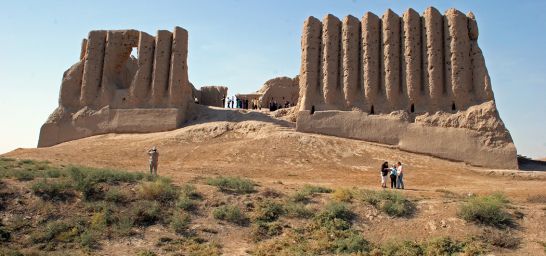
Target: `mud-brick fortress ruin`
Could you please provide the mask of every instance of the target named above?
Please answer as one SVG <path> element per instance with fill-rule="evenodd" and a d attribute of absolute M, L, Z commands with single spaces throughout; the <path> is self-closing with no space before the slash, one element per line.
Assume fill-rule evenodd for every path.
<path fill-rule="evenodd" d="M 409 8 L 401 17 L 389 9 L 381 17 L 369 12 L 360 19 L 349 15 L 342 20 L 332 15 L 326 15 L 322 21 L 312 17 L 305 20 L 301 40 L 302 55 L 299 75 L 295 81 L 299 81 L 298 103 L 294 110 L 297 131 L 323 134 L 387 144 L 400 149 L 468 163 L 473 165 L 500 168 L 517 168 L 516 148 L 496 109 L 493 93 L 484 58 L 478 44 L 478 27 L 473 13 L 464 14 L 454 9 L 447 10 L 444 15 L 430 6 L 422 15 Z M 217 95 L 227 95 L 227 87 L 209 87 L 196 90 L 188 80 L 187 55 L 188 33 L 177 26 L 174 31 L 158 31 L 156 37 L 133 30 L 107 31 L 92 31 L 83 43 L 80 61 L 65 72 L 61 88 L 59 106 L 42 127 L 39 146 L 50 146 L 66 141 L 102 133 L 149 132 L 171 130 L 184 126 L 196 97 L 211 106 L 221 106 Z M 129 56 L 133 47 L 138 47 L 138 59 Z"/>
<path fill-rule="evenodd" d="M 183 28 L 175 27 L 174 31 L 159 30 L 155 37 L 141 31 L 131 30 L 90 31 L 88 38 L 83 40 L 81 49 L 80 60 L 64 73 L 59 100 L 59 106 L 42 127 L 38 147 L 54 145 L 63 142 L 99 134 L 112 133 L 156 132 L 171 130 L 181 127 L 188 116 L 189 107 L 196 97 L 211 106 L 221 106 L 221 97 L 227 96 L 227 87 L 219 86 L 209 86 L 197 91 L 189 81 L 187 61 L 188 49 L 188 32 Z M 138 60 L 130 55 L 134 47 L 138 47 Z"/>

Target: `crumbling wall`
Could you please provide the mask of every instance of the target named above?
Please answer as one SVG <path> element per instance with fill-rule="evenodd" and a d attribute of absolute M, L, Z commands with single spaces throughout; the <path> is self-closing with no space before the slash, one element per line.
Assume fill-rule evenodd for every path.
<path fill-rule="evenodd" d="M 225 101 L 227 97 L 228 88 L 224 86 L 204 86 L 200 88 L 199 98 L 199 104 L 206 105 L 206 106 L 223 107 L 225 106 Z"/>
<path fill-rule="evenodd" d="M 475 17 L 471 12 L 466 15 L 455 9 L 449 9 L 443 15 L 433 7 L 428 7 L 421 16 L 412 9 L 407 10 L 401 17 L 389 9 L 380 17 L 368 11 L 360 20 L 350 15 L 341 20 L 329 13 L 322 21 L 310 16 L 304 23 L 301 41 L 301 63 L 299 79 L 300 94 L 297 127 L 299 131 L 322 133 L 395 145 L 405 150 L 423 153 L 485 166 L 517 168 L 516 151 L 511 138 L 497 112 L 489 77 L 483 56 L 478 44 L 478 29 Z M 496 126 L 493 130 L 464 125 L 460 120 L 461 113 L 476 119 L 487 119 L 481 126 Z M 406 113 L 411 117 L 403 121 L 371 116 L 376 115 L 384 116 L 399 112 Z M 433 123 L 424 121 L 429 119 L 422 117 L 437 114 Z M 484 145 L 469 142 L 473 140 L 488 141 Z M 435 134 L 434 140 L 429 140 L 428 134 Z M 438 146 L 438 144 L 455 145 L 452 147 Z M 467 152 L 478 155 L 471 158 Z M 328 113 L 317 113 L 313 111 L 327 111 Z M 460 136 L 455 139 L 448 137 L 454 135 Z M 441 125 L 447 123 L 452 124 L 448 127 Z M 388 137 L 383 131 L 390 131 Z M 452 129 L 462 129 L 455 133 Z M 459 115 L 456 119 L 451 115 Z"/>
<path fill-rule="evenodd" d="M 175 27 L 174 31 L 159 30 L 155 37 L 143 32 L 135 30 L 97 30 L 89 32 L 88 38 L 83 40 L 80 55 L 80 60 L 64 73 L 59 96 L 59 106 L 42 127 L 40 132 L 39 147 L 54 145 L 66 141 L 108 132 L 142 132 L 163 131 L 177 128 L 184 122 L 188 106 L 193 101 L 187 66 L 188 32 L 183 28 Z M 129 54 L 136 46 L 138 50 L 138 60 Z"/>
<path fill-rule="evenodd" d="M 268 107 L 270 101 L 275 101 L 280 104 L 285 104 L 286 100 L 293 106 L 298 103 L 299 93 L 299 79 L 297 75 L 295 78 L 283 77 L 279 77 L 271 79 L 265 82 L 257 93 L 262 95 L 259 99 L 260 106 L 265 108 Z"/>

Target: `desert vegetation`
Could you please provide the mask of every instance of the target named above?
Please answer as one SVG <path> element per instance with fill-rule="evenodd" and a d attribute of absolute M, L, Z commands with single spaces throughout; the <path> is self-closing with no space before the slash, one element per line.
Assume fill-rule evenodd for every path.
<path fill-rule="evenodd" d="M 364 227 L 378 221 L 409 221 L 420 216 L 418 200 L 401 191 L 381 190 L 368 190 L 356 188 L 330 188 L 326 186 L 309 184 L 300 185 L 291 190 L 279 191 L 265 184 L 244 178 L 218 176 L 177 183 L 166 177 L 155 177 L 135 172 L 74 166 L 55 166 L 46 162 L 0 158 L 0 211 L 2 218 L 0 225 L 0 255 L 49 255 L 58 253 L 79 254 L 101 254 L 111 244 L 118 244 L 146 237 L 149 243 L 132 251 L 135 255 L 221 255 L 225 249 L 221 237 L 228 232 L 248 244 L 244 252 L 254 255 L 481 255 L 496 250 L 518 250 L 522 240 L 516 233 L 518 219 L 510 201 L 505 195 L 498 193 L 487 195 L 464 197 L 451 192 L 435 191 L 450 196 L 458 210 L 452 217 L 468 223 L 481 231 L 464 237 L 437 236 L 424 239 L 389 239 L 380 241 L 371 236 Z M 373 213 L 376 219 L 372 221 L 366 213 Z M 530 198 L 533 203 L 540 203 L 542 199 Z"/>

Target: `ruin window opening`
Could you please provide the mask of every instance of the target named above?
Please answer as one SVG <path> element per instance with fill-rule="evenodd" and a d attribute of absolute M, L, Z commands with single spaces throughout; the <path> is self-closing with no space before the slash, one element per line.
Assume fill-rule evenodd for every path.
<path fill-rule="evenodd" d="M 370 114 L 372 115 L 376 113 L 374 111 L 374 106 L 372 105 L 370 110 Z"/>
<path fill-rule="evenodd" d="M 313 104 L 311 107 L 310 114 L 313 115 L 315 111 L 315 107 Z"/>
<path fill-rule="evenodd" d="M 410 107 L 410 112 L 413 113 L 415 112 L 414 104 L 412 103 Z"/>
<path fill-rule="evenodd" d="M 138 48 L 136 47 L 132 47 L 132 50 L 130 55 L 134 57 L 136 59 L 138 59 Z"/>
<path fill-rule="evenodd" d="M 453 101 L 451 108 L 452 111 L 456 111 L 456 106 L 454 102 Z"/>

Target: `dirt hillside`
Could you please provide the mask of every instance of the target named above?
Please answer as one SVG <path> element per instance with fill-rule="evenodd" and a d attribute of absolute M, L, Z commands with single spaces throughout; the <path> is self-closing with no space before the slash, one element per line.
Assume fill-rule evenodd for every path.
<path fill-rule="evenodd" d="M 401 193 L 417 201 L 417 216 L 397 221 L 368 213 L 362 228 L 372 242 L 380 242 L 395 238 L 406 239 L 423 239 L 434 236 L 447 235 L 462 237 L 469 233 L 476 233 L 479 228 L 467 223 L 456 217 L 457 204 L 445 198 L 446 192 L 459 195 L 486 194 L 498 191 L 505 193 L 524 215 L 517 233 L 524 238 L 519 250 L 501 254 L 516 255 L 542 253 L 543 249 L 538 241 L 543 241 L 546 236 L 546 203 L 530 203 L 528 199 L 546 194 L 546 173 L 509 170 L 493 170 L 468 166 L 463 163 L 449 161 L 427 156 L 405 152 L 384 146 L 355 140 L 295 132 L 292 124 L 284 121 L 270 122 L 266 119 L 258 121 L 225 122 L 221 121 L 198 123 L 173 131 L 149 134 L 106 134 L 60 144 L 49 148 L 17 149 L 4 155 L 11 158 L 45 160 L 54 164 L 69 165 L 73 164 L 97 167 L 117 168 L 138 172 L 145 172 L 147 168 L 147 150 L 155 145 L 160 152 L 159 175 L 171 177 L 175 182 L 184 182 L 217 175 L 246 177 L 255 181 L 261 186 L 273 188 L 287 194 L 305 184 L 314 184 L 334 188 L 379 189 L 379 167 L 384 160 L 392 164 L 399 160 L 404 164 L 406 189 Z M 226 254 L 241 254 L 248 245 L 243 235 L 245 231 L 241 228 L 224 233 L 243 238 L 239 240 L 220 238 Z M 390 232 L 394 229 L 403 232 Z"/>

